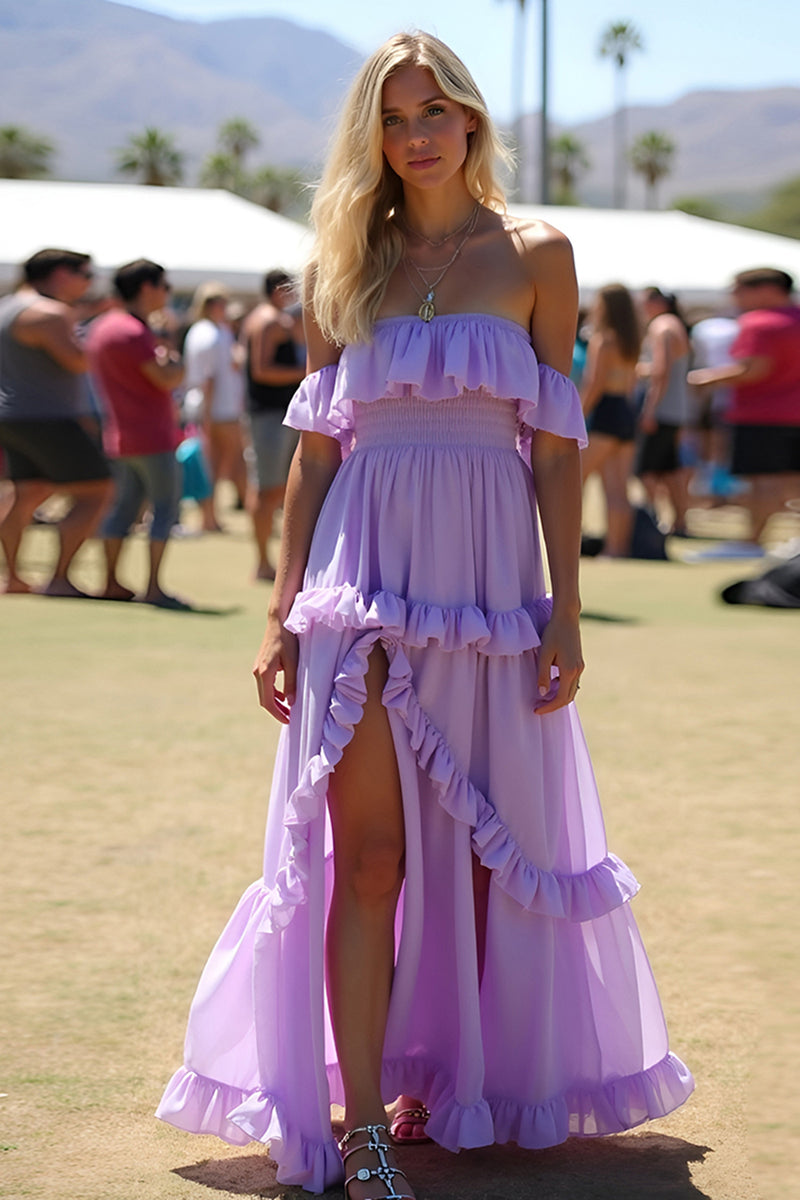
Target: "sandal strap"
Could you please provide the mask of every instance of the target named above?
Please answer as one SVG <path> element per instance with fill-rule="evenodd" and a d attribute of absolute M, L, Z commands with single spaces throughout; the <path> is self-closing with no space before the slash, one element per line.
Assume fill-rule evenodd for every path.
<path fill-rule="evenodd" d="M 418 1107 L 400 1110 L 396 1112 L 392 1120 L 392 1126 L 398 1123 L 402 1123 L 427 1122 L 431 1115 L 430 1110 L 425 1106 Z"/>
<path fill-rule="evenodd" d="M 400 1168 L 391 1166 L 386 1159 L 386 1151 L 391 1150 L 391 1146 L 383 1142 L 380 1135 L 388 1132 L 386 1126 L 381 1124 L 356 1127 L 345 1134 L 339 1143 L 339 1147 L 344 1164 L 352 1154 L 363 1151 L 377 1154 L 379 1163 L 378 1168 L 362 1167 L 347 1177 L 344 1184 L 345 1194 L 353 1181 L 366 1182 L 373 1178 L 378 1178 L 388 1190 L 383 1200 L 413 1200 L 409 1193 L 396 1193 L 394 1180 L 397 1174 L 407 1179 L 405 1172 Z M 362 1145 L 345 1148 L 352 1137 L 358 1133 L 368 1133 L 369 1141 Z"/>
<path fill-rule="evenodd" d="M 378 1131 L 388 1132 L 386 1125 L 382 1124 L 374 1124 L 354 1128 L 346 1132 L 337 1144 L 341 1152 L 355 1134 L 365 1132 L 370 1135 L 370 1141 L 374 1138 L 379 1141 L 377 1137 Z M 371 1147 L 365 1146 L 364 1150 Z"/>
<path fill-rule="evenodd" d="M 381 1141 L 374 1143 L 368 1143 L 341 1151 L 343 1164 L 352 1155 L 364 1151 L 374 1152 L 392 1150 L 394 1147 L 390 1144 Z"/>
<path fill-rule="evenodd" d="M 394 1187 L 394 1175 L 401 1175 L 408 1180 L 407 1174 L 401 1168 L 385 1168 L 381 1167 L 376 1169 L 370 1168 L 362 1168 L 346 1178 L 344 1186 L 347 1187 L 352 1181 L 359 1180 L 366 1182 L 370 1178 L 380 1178 L 387 1186 Z M 387 1174 L 391 1176 L 391 1180 L 386 1178 Z"/>

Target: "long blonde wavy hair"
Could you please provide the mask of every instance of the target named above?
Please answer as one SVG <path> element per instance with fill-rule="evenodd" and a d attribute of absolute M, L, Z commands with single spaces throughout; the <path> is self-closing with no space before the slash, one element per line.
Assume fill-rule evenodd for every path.
<path fill-rule="evenodd" d="M 477 128 L 470 135 L 464 174 L 468 190 L 481 204 L 496 210 L 505 211 L 505 195 L 496 175 L 496 161 L 509 161 L 509 154 L 497 134 L 484 100 L 469 71 L 448 46 L 427 32 L 397 33 L 372 54 L 359 71 L 346 98 L 325 169 L 312 206 L 311 218 L 317 235 L 305 279 L 304 298 L 325 337 L 338 344 L 371 340 L 372 328 L 390 276 L 403 255 L 403 236 L 391 217 L 402 201 L 402 183 L 383 157 L 382 90 L 387 79 L 403 67 L 417 66 L 429 69 L 444 97 L 459 103 L 477 117 Z"/>

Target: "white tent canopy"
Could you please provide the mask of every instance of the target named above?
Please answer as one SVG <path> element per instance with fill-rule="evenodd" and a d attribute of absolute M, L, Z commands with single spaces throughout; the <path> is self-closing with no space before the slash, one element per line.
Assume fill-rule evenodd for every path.
<path fill-rule="evenodd" d="M 800 241 L 701 218 L 676 211 L 642 211 L 518 205 L 510 205 L 513 214 L 547 221 L 569 236 L 574 249 L 578 279 L 584 299 L 604 284 L 620 281 L 635 290 L 654 284 L 688 302 L 703 302 L 723 299 L 735 272 L 765 265 L 788 271 L 800 283 Z"/>
<path fill-rule="evenodd" d="M 301 268 L 308 253 L 310 238 L 307 227 L 222 190 L 42 181 L 1 180 L 0 189 L 0 290 L 10 290 L 19 278 L 19 265 L 37 250 L 50 246 L 90 253 L 101 273 L 112 272 L 123 263 L 144 257 L 164 265 L 175 287 L 186 291 L 209 279 L 225 283 L 235 292 L 259 293 L 265 271 L 279 266 L 293 273 Z"/>
<path fill-rule="evenodd" d="M 264 272 L 278 266 L 294 272 L 301 267 L 310 249 L 310 235 L 306 227 L 222 190 L 62 182 L 0 180 L 0 290 L 9 290 L 18 279 L 20 262 L 47 245 L 89 252 L 101 272 L 111 272 L 125 262 L 144 256 L 164 265 L 174 285 L 189 291 L 202 281 L 219 280 L 240 293 L 259 293 Z M 655 283 L 691 302 L 722 299 L 736 271 L 769 264 L 787 270 L 800 281 L 800 241 L 690 216 L 676 211 L 656 212 L 511 204 L 511 213 L 546 220 L 565 232 L 573 242 L 579 281 L 585 298 L 607 282 L 620 281 L 635 289 Z"/>

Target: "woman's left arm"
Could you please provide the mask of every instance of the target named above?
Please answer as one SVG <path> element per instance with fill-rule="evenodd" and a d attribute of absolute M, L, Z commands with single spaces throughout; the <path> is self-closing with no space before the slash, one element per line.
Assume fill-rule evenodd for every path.
<path fill-rule="evenodd" d="M 538 429 L 533 436 L 531 460 L 544 539 L 547 551 L 553 596 L 553 614 L 544 632 L 538 656 L 538 688 L 543 697 L 551 688 L 551 667 L 558 671 L 558 685 L 556 695 L 536 707 L 537 714 L 545 715 L 573 702 L 584 667 L 579 626 L 580 601 L 579 580 L 582 484 L 578 442 Z M 569 373 L 577 319 L 578 291 L 570 242 L 554 230 L 527 250 L 535 292 L 531 329 L 532 340 L 538 360 L 565 375 Z"/>

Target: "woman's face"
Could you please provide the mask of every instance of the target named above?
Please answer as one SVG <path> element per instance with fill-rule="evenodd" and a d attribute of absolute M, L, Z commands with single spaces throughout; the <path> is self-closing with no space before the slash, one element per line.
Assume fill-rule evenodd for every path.
<path fill-rule="evenodd" d="M 468 151 L 468 134 L 477 128 L 477 117 L 459 103 L 443 96 L 432 74 L 426 67 L 409 66 L 400 69 L 385 82 L 382 97 L 383 151 L 386 160 L 405 185 L 426 189 L 440 186 L 462 170 Z"/>

